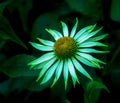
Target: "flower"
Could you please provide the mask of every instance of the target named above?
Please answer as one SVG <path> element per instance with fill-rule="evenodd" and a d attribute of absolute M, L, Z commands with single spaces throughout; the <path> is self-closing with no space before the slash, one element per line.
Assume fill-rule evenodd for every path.
<path fill-rule="evenodd" d="M 35 70 L 37 65 L 37 69 L 40 69 L 40 71 L 37 81 L 43 78 L 40 84 L 43 84 L 47 82 L 54 76 L 54 78 L 53 82 L 51 86 L 53 86 L 58 80 L 62 74 L 63 72 L 63 76 L 65 85 L 65 90 L 67 87 L 68 77 L 70 74 L 74 87 L 77 81 L 79 84 L 80 82 L 76 73 L 77 72 L 79 72 L 91 80 L 93 80 L 89 73 L 84 69 L 82 65 L 84 64 L 85 65 L 96 68 L 101 68 L 100 64 L 104 64 L 106 63 L 92 56 L 91 53 L 106 53 L 109 51 L 102 51 L 94 49 L 93 47 L 107 47 L 107 45 L 100 42 L 97 42 L 100 40 L 106 37 L 109 34 L 104 34 L 96 36 L 95 36 L 102 28 L 96 29 L 98 30 L 93 31 L 96 26 L 96 24 L 85 27 L 77 32 L 76 32 L 78 24 L 78 18 L 76 18 L 76 22 L 72 29 L 70 33 L 69 32 L 67 24 L 63 22 L 61 22 L 63 31 L 63 33 L 61 33 L 58 31 L 50 29 L 46 29 L 46 31 L 52 35 L 55 40 L 55 42 L 47 40 L 44 40 L 40 38 L 37 38 L 40 43 L 30 42 L 31 45 L 35 48 L 41 51 L 43 51 L 46 53 L 40 57 L 39 58 L 32 61 L 27 65 L 30 65 L 32 69 L 33 67 Z"/>

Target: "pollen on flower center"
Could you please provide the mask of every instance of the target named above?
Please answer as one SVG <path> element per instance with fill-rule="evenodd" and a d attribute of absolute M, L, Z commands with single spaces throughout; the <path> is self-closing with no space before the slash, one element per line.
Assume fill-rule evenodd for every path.
<path fill-rule="evenodd" d="M 55 42 L 54 46 L 54 50 L 56 54 L 59 58 L 69 58 L 74 55 L 77 49 L 77 46 L 75 41 L 73 41 L 75 40 L 69 37 L 63 37 L 59 39 Z"/>

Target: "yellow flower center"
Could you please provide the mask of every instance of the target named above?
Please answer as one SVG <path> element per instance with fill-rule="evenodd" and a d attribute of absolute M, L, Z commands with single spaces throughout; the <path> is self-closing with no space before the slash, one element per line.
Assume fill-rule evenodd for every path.
<path fill-rule="evenodd" d="M 76 42 L 74 41 L 75 40 L 69 37 L 63 37 L 59 39 L 55 42 L 54 46 L 54 50 L 56 54 L 59 58 L 69 58 L 73 56 L 74 56 L 75 52 L 76 52 L 77 48 Z"/>

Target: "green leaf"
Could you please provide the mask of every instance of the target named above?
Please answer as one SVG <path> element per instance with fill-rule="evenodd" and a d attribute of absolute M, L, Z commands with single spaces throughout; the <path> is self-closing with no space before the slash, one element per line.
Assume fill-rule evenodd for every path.
<path fill-rule="evenodd" d="M 98 9 L 100 7 L 101 3 L 100 1 L 102 0 L 65 0 L 68 4 L 70 7 L 71 8 L 76 11 L 82 13 L 83 15 L 87 15 L 95 17 L 100 17 L 102 12 L 102 11 Z"/>
<path fill-rule="evenodd" d="M 84 95 L 84 99 L 85 103 L 97 103 L 98 99 L 99 99 L 101 89 L 102 89 L 106 90 L 109 94 L 109 91 L 107 87 L 102 83 L 97 81 L 92 81 L 90 82 L 89 82 L 86 88 Z"/>
<path fill-rule="evenodd" d="M 14 42 L 22 46 L 27 49 L 27 47 L 25 45 L 19 38 L 15 33 L 10 24 L 8 20 L 9 19 L 4 18 L 6 17 L 0 16 L 0 38 L 2 38 L 4 40 L 9 39 Z"/>
<path fill-rule="evenodd" d="M 0 84 L 0 94 L 5 95 L 5 96 L 12 92 L 13 91 L 17 89 L 19 91 L 21 89 L 21 85 L 22 85 L 20 81 L 19 83 L 19 79 L 9 79 L 1 83 Z"/>
<path fill-rule="evenodd" d="M 6 55 L 2 53 L 0 53 L 0 63 L 4 63 L 2 62 L 6 59 Z"/>
<path fill-rule="evenodd" d="M 0 16 L 2 16 L 2 14 L 5 8 L 11 1 L 8 1 L 0 3 Z"/>
<path fill-rule="evenodd" d="M 67 99 L 66 98 L 65 103 L 72 103 Z"/>
<path fill-rule="evenodd" d="M 4 45 L 5 45 L 6 41 L 2 40 L 0 40 L 0 51 Z"/>
<path fill-rule="evenodd" d="M 117 63 L 114 63 L 114 65 L 111 65 L 110 68 L 110 74 L 113 85 L 115 85 L 118 89 L 120 86 L 120 67 L 119 62 L 115 62 Z"/>
<path fill-rule="evenodd" d="M 112 0 L 110 12 L 110 16 L 112 20 L 119 22 L 120 22 L 120 0 Z"/>
<path fill-rule="evenodd" d="M 7 60 L 2 64 L 1 65 L 1 69 L 0 70 L 6 74 L 7 75 L 11 77 L 27 76 L 38 76 L 39 72 L 39 70 L 30 70 L 29 66 L 27 65 L 28 63 L 29 62 L 35 58 L 32 56 L 31 56 L 24 54 L 20 54 L 15 56 L 14 56 L 11 58 Z"/>
<path fill-rule="evenodd" d="M 2 15 L 5 8 L 6 7 L 11 3 L 11 0 L 8 0 L 8 1 L 0 3 L 0 38 L 2 38 L 4 40 L 8 39 L 12 40 L 12 41 L 17 43 L 26 48 L 27 48 L 21 40 L 19 39 L 10 25 L 9 21 L 3 16 Z"/>
<path fill-rule="evenodd" d="M 13 0 L 9 6 L 8 7 L 9 12 L 13 13 L 12 12 L 16 9 L 18 10 L 19 14 L 23 27 L 24 31 L 27 32 L 28 32 L 27 24 L 27 20 L 29 12 L 32 8 L 33 2 L 33 0 Z"/>
<path fill-rule="evenodd" d="M 42 85 L 40 85 L 41 81 L 36 82 L 36 78 L 38 77 L 26 77 L 22 79 L 24 81 L 21 83 L 26 83 L 26 85 L 24 85 L 24 88 L 28 89 L 28 90 L 36 92 L 35 91 L 39 92 L 37 91 L 41 91 L 49 87 L 51 82 L 52 81 L 49 81 L 45 83 Z"/>
<path fill-rule="evenodd" d="M 36 92 L 41 91 L 43 90 L 49 86 L 49 82 L 45 83 L 44 85 L 40 85 L 40 83 L 35 81 L 36 80 L 36 76 L 29 76 L 27 77 L 21 77 L 11 78 L 1 83 L 0 84 L 0 94 L 4 95 L 5 96 L 9 95 L 11 92 L 16 91 L 18 93 L 25 89 L 29 90 L 30 91 L 35 91 L 33 92 L 38 91 Z"/>

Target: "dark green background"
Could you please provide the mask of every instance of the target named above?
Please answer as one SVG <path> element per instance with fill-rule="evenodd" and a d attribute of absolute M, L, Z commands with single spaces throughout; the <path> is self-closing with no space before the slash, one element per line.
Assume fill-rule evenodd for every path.
<path fill-rule="evenodd" d="M 66 99 L 73 103 L 118 103 L 120 96 L 120 36 L 120 0 L 0 0 L 0 103 L 4 103 L 13 102 L 11 103 L 24 102 L 26 103 L 38 101 L 40 103 L 70 103 L 65 101 Z M 27 63 L 35 58 L 40 56 L 43 52 L 38 51 L 32 47 L 29 43 L 29 41 L 36 41 L 36 37 L 40 37 L 44 39 L 52 39 L 50 35 L 46 33 L 45 28 L 49 28 L 54 29 L 61 31 L 61 27 L 60 22 L 61 20 L 67 23 L 70 29 L 71 29 L 74 23 L 77 16 L 79 19 L 79 29 L 80 29 L 88 25 L 95 24 L 99 27 L 103 26 L 102 33 L 108 33 L 109 37 L 103 41 L 109 45 L 108 51 L 109 49 L 110 53 L 106 54 L 103 56 L 97 55 L 106 62 L 104 69 L 100 70 L 96 69 L 92 71 L 96 81 L 98 82 L 93 82 L 88 90 L 84 88 L 84 84 L 86 83 L 86 79 L 83 79 L 82 84 L 78 85 L 74 88 L 70 88 L 66 95 L 66 97 L 62 87 L 61 89 L 58 85 L 51 90 L 48 85 L 49 83 L 42 86 L 35 82 L 39 72 L 38 70 L 31 71 L 27 65 Z M 108 94 L 106 87 L 111 91 Z M 91 98 L 87 97 L 91 96 Z"/>

